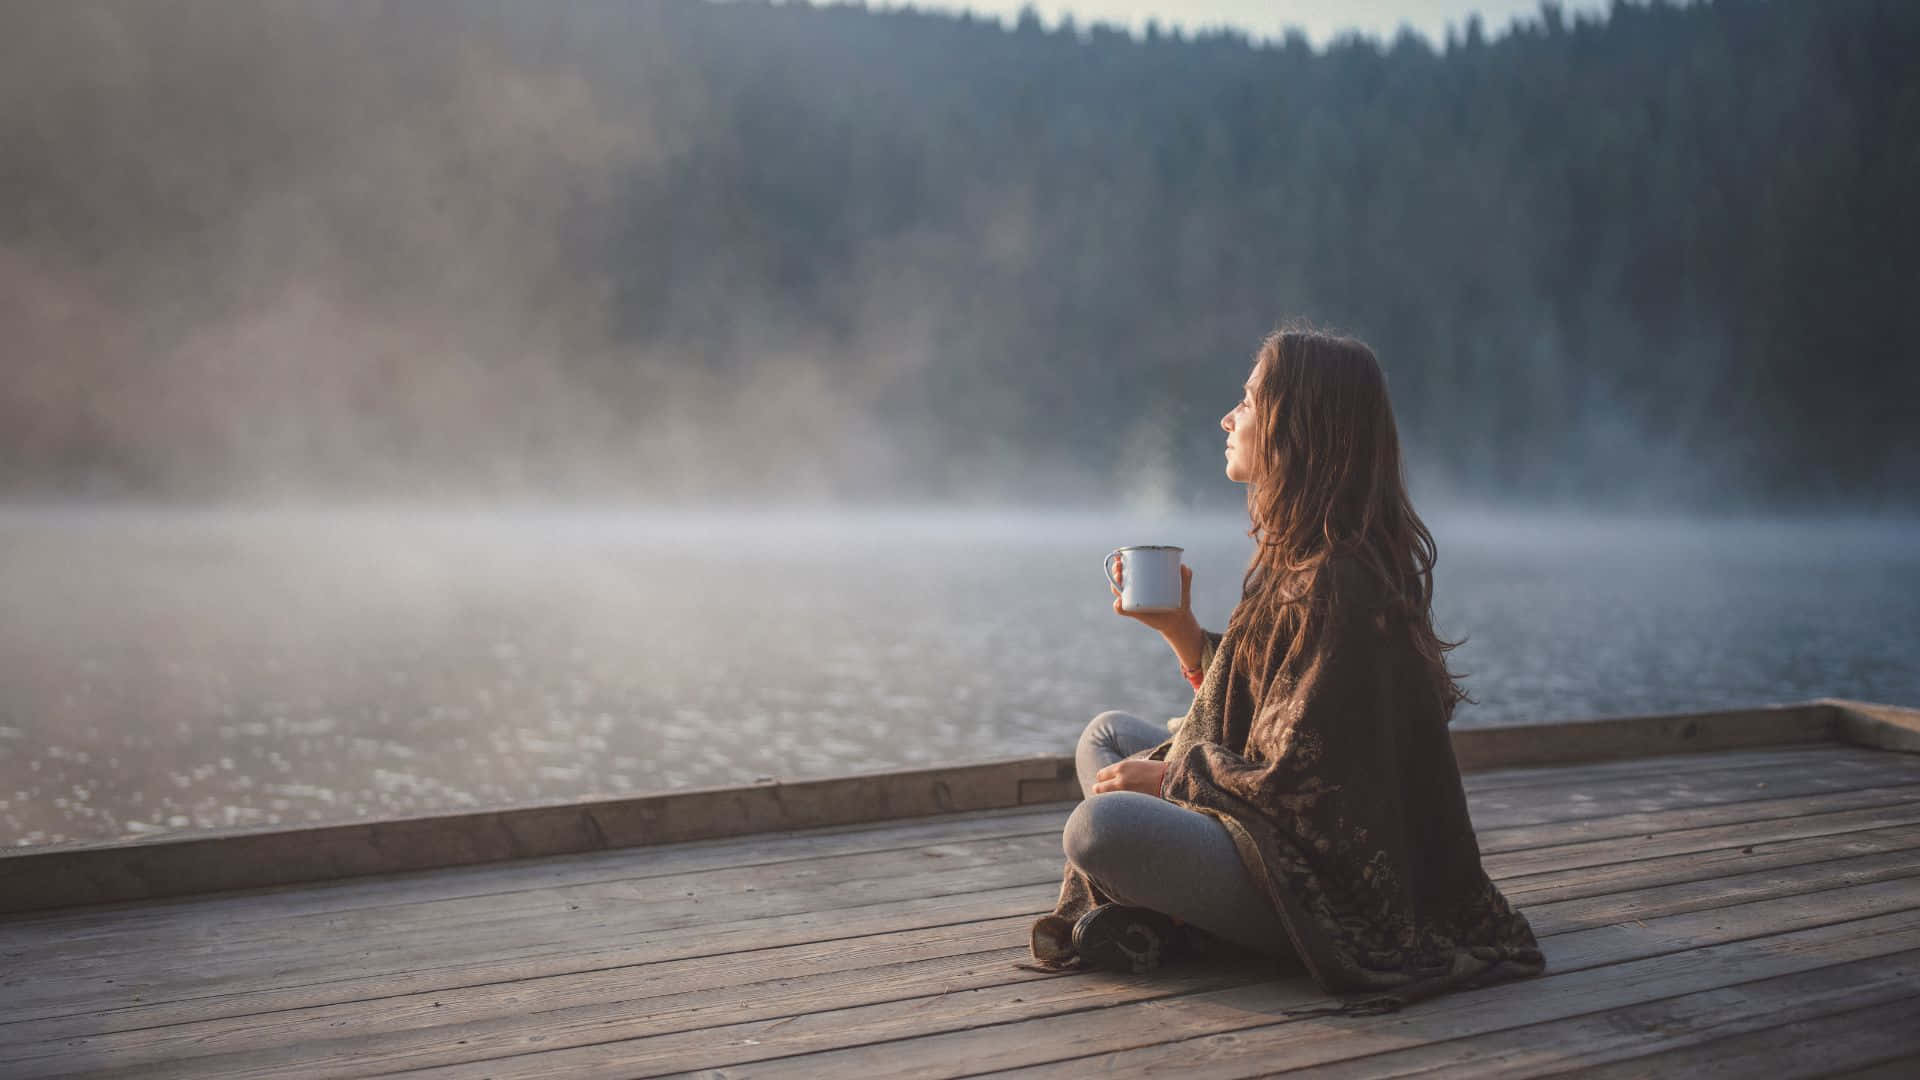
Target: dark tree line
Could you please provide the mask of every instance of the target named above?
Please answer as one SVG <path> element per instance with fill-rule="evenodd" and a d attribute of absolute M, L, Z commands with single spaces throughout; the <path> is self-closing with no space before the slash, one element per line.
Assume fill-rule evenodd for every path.
<path fill-rule="evenodd" d="M 352 431 L 379 467 L 312 434 L 276 450 L 276 468 L 325 486 L 394 481 L 617 489 L 678 496 L 794 490 L 852 497 L 1069 494 L 1125 477 L 1206 478 L 1220 467 L 1217 429 L 1260 336 L 1294 314 L 1367 339 L 1388 370 L 1416 481 L 1428 489 L 1504 498 L 1908 504 L 1920 470 L 1919 328 L 1920 6 L 1904 0 L 1723 0 L 1679 6 L 1617 3 L 1605 17 L 1566 17 L 1554 6 L 1492 40 L 1475 20 L 1438 50 L 1419 37 L 1257 44 L 1236 33 L 1128 35 L 1117 30 L 797 3 L 493 3 L 351 6 L 361 31 L 283 32 L 300 8 L 271 8 L 220 57 L 298 40 L 309 57 L 295 87 L 276 63 L 213 65 L 224 92 L 267 97 L 250 124 L 190 126 L 130 164 L 164 174 L 182 145 L 227 164 L 188 170 L 190 192 L 219 176 L 222 206 L 257 205 L 271 187 L 253 161 L 339 163 L 297 137 L 311 123 L 363 160 L 367 125 L 440 132 L 449 99 L 464 102 L 462 134 L 435 147 L 433 183 L 377 228 L 381 175 L 308 201 L 333 256 L 316 273 L 348 309 L 404 321 L 441 311 L 445 350 L 349 344 L 309 362 L 360 389 L 284 409 L 295 427 Z M 132 340 L 87 344 L 94 363 L 205 378 L 155 361 L 198 328 L 241 317 L 280 268 L 270 258 L 233 273 L 228 218 L 150 178 L 99 192 L 70 183 L 62 126 L 10 121 L 2 242 L 30 278 L 140 316 Z M 259 479 L 231 462 L 263 445 L 241 434 L 181 441 L 169 427 L 132 441 L 93 412 L 13 450 L 7 479 L 27 489 L 66 482 L 78 461 L 133 488 L 192 489 L 210 455 L 237 488 Z M 156 325 L 152 297 L 183 257 L 207 269 L 190 317 Z M 452 410 L 409 364 L 517 388 Z M 559 120 L 533 112 L 502 151 L 494 120 L 528 84 Z M 202 62 L 170 73 L 159 47 L 145 78 L 178 89 L 215 77 Z M 182 40 L 182 23 L 109 8 L 149 40 Z M 376 93 L 330 83 L 326 57 L 387 80 Z M 128 91 L 102 86 L 61 99 L 84 121 Z M 80 415 L 81 389 L 3 403 Z M 356 95 L 355 111 L 314 120 L 310 95 Z M 451 222 L 425 249 L 410 226 L 444 211 Z M 487 267 L 488 292 L 447 286 L 467 266 Z M 26 336 L 57 352 L 66 340 L 40 320 Z M 467 318 L 477 308 L 514 315 L 482 333 Z M 432 191 L 482 190 L 445 212 Z"/>

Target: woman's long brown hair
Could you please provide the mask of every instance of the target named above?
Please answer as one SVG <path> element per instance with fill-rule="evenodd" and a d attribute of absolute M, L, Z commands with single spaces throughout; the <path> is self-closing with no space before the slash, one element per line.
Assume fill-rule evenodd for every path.
<path fill-rule="evenodd" d="M 1274 632 L 1289 634 L 1281 670 L 1300 672 L 1331 644 L 1326 622 L 1333 616 L 1370 618 L 1390 633 L 1404 635 L 1421 661 L 1447 719 L 1459 701 L 1471 701 L 1447 667 L 1444 654 L 1460 643 L 1440 640 L 1432 628 L 1432 569 L 1438 556 L 1431 533 L 1413 509 L 1406 490 L 1397 430 L 1383 373 L 1372 351 L 1363 343 L 1293 322 L 1267 336 L 1255 358 L 1253 431 L 1241 433 L 1255 452 L 1247 494 L 1254 550 L 1234 617 L 1251 623 L 1239 638 L 1237 662 L 1266 656 Z M 1363 597 L 1340 595 L 1338 575 L 1323 572 L 1335 556 L 1361 571 L 1372 595 L 1366 612 L 1351 610 Z M 1257 672 L 1258 686 L 1268 685 L 1271 672 Z"/>

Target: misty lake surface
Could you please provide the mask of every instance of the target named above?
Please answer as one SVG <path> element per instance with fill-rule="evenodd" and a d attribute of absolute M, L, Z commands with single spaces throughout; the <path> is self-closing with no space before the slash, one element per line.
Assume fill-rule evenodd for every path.
<path fill-rule="evenodd" d="M 0 515 L 0 843 L 30 846 L 216 828 L 324 823 L 988 760 L 1036 752 L 1068 753 L 1089 717 L 1115 707 L 1158 721 L 1185 713 L 1192 692 L 1157 634 L 1112 612 L 1100 557 L 1121 544 L 1181 544 L 1195 572 L 1194 607 L 1207 628 L 1224 628 L 1251 548 L 1244 514 L 1162 517 L 1020 512 L 668 512 L 447 510 L 209 511 L 15 506 Z M 1427 513 L 1438 543 L 1436 628 L 1466 642 L 1451 658 L 1478 703 L 1461 706 L 1457 725 L 1491 725 L 1845 697 L 1920 705 L 1920 532 L 1910 523 L 1577 518 L 1461 510 Z"/>

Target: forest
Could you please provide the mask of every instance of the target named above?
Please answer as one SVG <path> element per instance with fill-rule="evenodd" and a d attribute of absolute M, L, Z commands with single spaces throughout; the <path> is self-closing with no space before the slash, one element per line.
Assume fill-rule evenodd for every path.
<path fill-rule="evenodd" d="M 1447 37 L 1279 39 L 990 20 L 903 8 L 691 1 L 180 3 L 11 7 L 0 58 L 0 321 L 9 368 L 0 389 L 0 493 L 170 499 L 459 494 L 696 502 L 776 499 L 1230 506 L 1242 493 L 1220 479 L 1220 429 L 1263 334 L 1293 317 L 1365 339 L 1386 368 L 1416 494 L 1543 505 L 1910 509 L 1920 476 L 1920 5 L 1904 0 L 1616 1 L 1604 15 L 1567 15 L 1555 4 L 1496 33 L 1471 20 Z"/>

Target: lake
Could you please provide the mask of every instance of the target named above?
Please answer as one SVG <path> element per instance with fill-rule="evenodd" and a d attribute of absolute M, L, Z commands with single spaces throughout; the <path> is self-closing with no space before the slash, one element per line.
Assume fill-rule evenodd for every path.
<path fill-rule="evenodd" d="M 1223 629 L 1251 549 L 1244 514 L 1156 518 L 1012 511 L 640 511 L 451 509 L 181 510 L 11 506 L 0 518 L 0 843 L 30 846 L 232 826 L 295 825 L 482 808 L 1068 752 L 1088 718 L 1114 707 L 1159 721 L 1184 713 L 1192 692 L 1157 634 L 1112 612 L 1100 557 L 1120 544 L 1180 544 L 1195 571 L 1194 604 L 1204 626 Z M 1490 725 L 1784 702 L 1834 695 L 1920 706 L 1920 529 L 1911 521 L 1682 520 L 1453 510 L 1428 515 L 1439 546 L 1435 623 L 1443 636 L 1469 639 L 1451 658 L 1478 703 L 1460 706 L 1457 725 Z"/>

